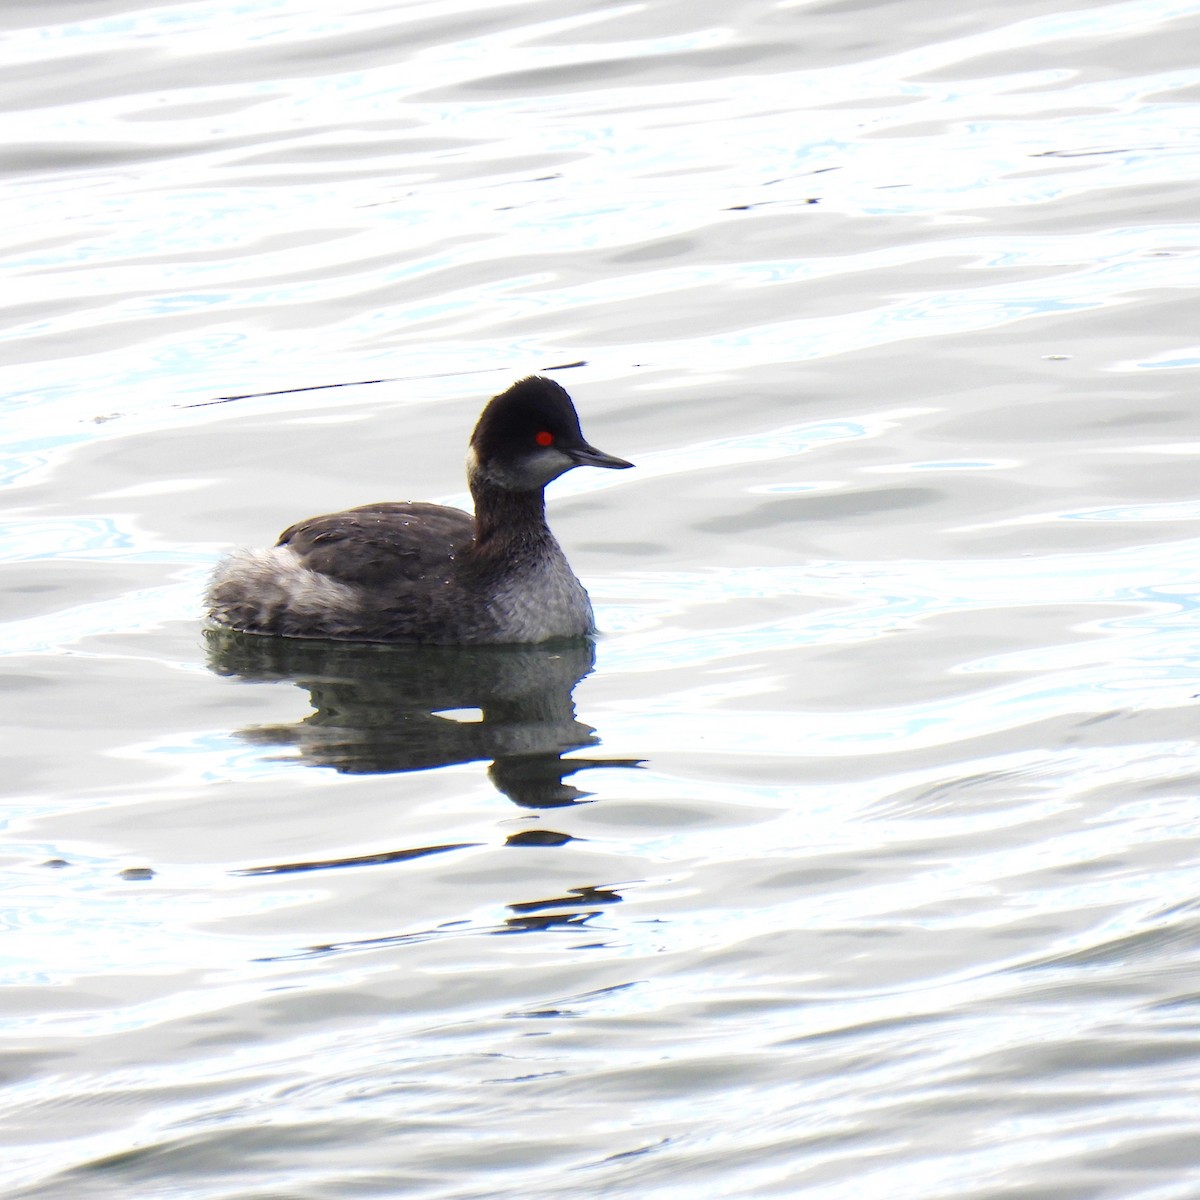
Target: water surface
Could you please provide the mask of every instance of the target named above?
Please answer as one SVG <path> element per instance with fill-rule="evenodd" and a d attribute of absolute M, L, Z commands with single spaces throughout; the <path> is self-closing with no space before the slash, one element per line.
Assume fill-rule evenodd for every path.
<path fill-rule="evenodd" d="M 1192 1198 L 1200 1188 L 1197 772 L 1197 346 L 1200 2 L 772 3 L 235 3 L 47 2 L 4 10 L 6 151 L 0 183 L 4 666 L 3 1009 L 5 1188 L 20 1197 L 579 1197 Z M 476 653 L 290 646 L 202 635 L 197 594 L 223 549 L 266 542 L 299 516 L 386 498 L 462 501 L 464 442 L 485 398 L 532 371 L 551 373 L 575 395 L 588 437 L 639 469 L 569 476 L 551 489 L 551 521 L 593 596 L 605 635 L 594 647 Z"/>

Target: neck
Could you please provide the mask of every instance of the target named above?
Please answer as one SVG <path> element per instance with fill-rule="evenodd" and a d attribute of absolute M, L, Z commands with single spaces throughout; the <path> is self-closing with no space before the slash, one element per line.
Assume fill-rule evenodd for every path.
<path fill-rule="evenodd" d="M 505 553 L 517 546 L 542 544 L 553 539 L 545 520 L 544 492 L 540 488 L 529 491 L 515 491 L 500 487 L 483 477 L 480 473 L 472 472 L 469 479 L 470 490 L 475 503 L 475 548 L 483 554 Z"/>

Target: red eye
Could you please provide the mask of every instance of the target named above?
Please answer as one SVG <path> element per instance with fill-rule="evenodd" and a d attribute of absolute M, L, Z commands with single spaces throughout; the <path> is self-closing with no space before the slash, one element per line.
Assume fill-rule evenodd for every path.
<path fill-rule="evenodd" d="M 535 440 L 538 445 L 544 447 L 548 447 L 552 445 L 554 441 L 554 435 L 547 431 L 540 431 L 535 436 Z"/>

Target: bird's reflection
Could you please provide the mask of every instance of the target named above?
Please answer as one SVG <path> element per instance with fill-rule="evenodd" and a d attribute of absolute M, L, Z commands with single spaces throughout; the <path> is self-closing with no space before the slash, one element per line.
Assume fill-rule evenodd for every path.
<path fill-rule="evenodd" d="M 565 753 L 599 743 L 593 728 L 576 720 L 572 689 L 594 666 L 594 646 L 585 640 L 538 646 L 443 647 L 393 646 L 265 637 L 209 628 L 205 633 L 211 670 L 251 680 L 289 680 L 306 689 L 315 711 L 299 723 L 243 729 L 241 736 L 262 744 L 296 747 L 305 762 L 349 774 L 396 773 L 490 759 L 489 776 L 499 791 L 523 807 L 542 809 L 570 805 L 589 795 L 567 781 L 578 771 L 594 766 L 637 766 L 637 759 L 562 758 Z M 471 710 L 470 718 L 461 720 L 461 710 Z"/>
<path fill-rule="evenodd" d="M 283 639 L 207 629 L 208 665 L 217 673 L 257 681 L 290 681 L 307 690 L 314 711 L 298 723 L 242 729 L 241 736 L 258 744 L 294 747 L 305 763 L 354 775 L 406 772 L 477 761 L 490 761 L 489 778 L 513 802 L 533 810 L 559 809 L 584 801 L 589 795 L 569 781 L 578 771 L 597 766 L 638 767 L 642 760 L 589 757 L 563 758 L 568 752 L 599 744 L 594 729 L 576 719 L 572 689 L 594 666 L 594 647 L 585 641 L 530 647 L 434 647 L 392 646 Z M 622 896 L 610 886 L 584 885 L 549 898 L 508 904 L 510 916 L 486 932 L 507 933 L 583 929 Z M 392 865 L 466 849 L 473 843 L 450 842 L 393 849 L 366 855 L 320 858 L 252 866 L 235 872 L 244 876 L 269 876 Z M 469 932 L 474 926 L 470 920 L 451 920 L 426 930 L 348 940 L 278 956 L 288 958 L 359 951 Z M 506 845 L 558 847 L 573 840 L 570 835 L 539 826 L 510 833 Z"/>

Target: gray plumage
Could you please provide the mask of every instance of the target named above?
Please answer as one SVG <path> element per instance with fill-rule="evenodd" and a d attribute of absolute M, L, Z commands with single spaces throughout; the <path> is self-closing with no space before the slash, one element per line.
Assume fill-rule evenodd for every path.
<path fill-rule="evenodd" d="M 545 522 L 544 485 L 580 464 L 622 469 L 633 465 L 597 450 L 584 442 L 575 410 L 565 390 L 551 380 L 531 376 L 490 401 L 475 428 L 468 457 L 468 479 L 475 505 L 475 517 L 457 509 L 421 502 L 383 502 L 307 519 L 289 527 L 269 551 L 238 551 L 218 565 L 207 592 L 208 612 L 213 623 L 242 631 L 293 637 L 435 644 L 529 643 L 594 633 L 591 603 Z"/>

